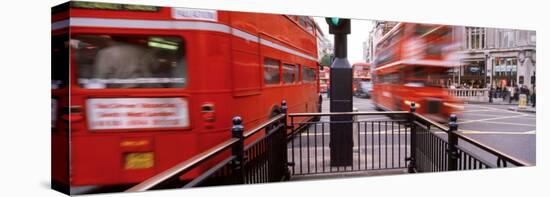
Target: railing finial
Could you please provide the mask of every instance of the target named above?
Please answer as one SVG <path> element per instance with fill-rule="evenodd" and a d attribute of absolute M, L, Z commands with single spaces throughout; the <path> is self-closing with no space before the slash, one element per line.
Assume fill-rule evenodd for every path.
<path fill-rule="evenodd" d="M 450 122 L 449 120 L 449 129 L 452 131 L 457 131 L 458 127 L 457 121 L 457 117 L 456 114 L 451 114 L 449 118 Z"/>
<path fill-rule="evenodd" d="M 287 111 L 287 105 L 286 100 L 283 99 L 281 102 L 281 113 L 285 113 L 286 115 Z"/>
<path fill-rule="evenodd" d="M 410 107 L 410 112 L 415 112 L 416 108 L 416 106 L 415 102 L 411 102 Z"/>
<path fill-rule="evenodd" d="M 232 147 L 232 155 L 235 156 L 235 160 L 232 162 L 233 168 L 233 172 L 235 173 L 236 177 L 235 181 L 238 183 L 244 183 L 244 127 L 242 124 L 242 119 L 240 116 L 236 116 L 232 119 L 233 125 L 233 126 L 231 130 L 232 134 L 232 137 L 240 140 Z"/>
<path fill-rule="evenodd" d="M 239 116 L 235 116 L 232 120 L 233 123 L 232 132 L 233 137 L 241 138 L 243 137 L 244 127 L 242 124 L 242 118 Z"/>

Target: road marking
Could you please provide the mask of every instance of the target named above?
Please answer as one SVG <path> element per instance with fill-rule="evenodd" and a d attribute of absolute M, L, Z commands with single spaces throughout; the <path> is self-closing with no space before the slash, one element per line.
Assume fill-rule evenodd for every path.
<path fill-rule="evenodd" d="M 512 111 L 505 109 L 501 109 L 492 107 L 484 106 L 477 106 L 479 107 L 487 109 L 491 109 L 497 111 L 499 111 L 507 113 L 520 114 L 524 115 L 525 113 L 518 112 Z"/>
<path fill-rule="evenodd" d="M 379 132 L 375 131 L 376 132 L 369 131 L 371 132 L 360 132 L 360 135 L 384 135 L 388 134 L 392 135 L 409 135 L 410 133 L 410 131 L 404 131 L 404 129 L 396 129 L 394 130 L 389 130 L 390 132 L 383 131 Z M 305 131 L 304 130 L 301 134 L 301 136 L 317 136 L 326 135 L 330 135 L 330 131 L 329 131 L 322 133 L 309 132 L 309 134 Z M 356 132 L 352 132 L 354 133 L 354 136 L 358 135 L 357 134 Z M 394 132 L 391 132 L 392 131 Z"/>
<path fill-rule="evenodd" d="M 490 111 L 492 110 L 486 109 L 483 109 L 479 110 L 470 110 L 462 111 L 463 113 L 478 112 Z"/>
<path fill-rule="evenodd" d="M 536 127 L 536 125 L 528 124 L 517 123 L 505 122 L 489 121 L 484 121 L 485 123 L 498 124 L 514 125 L 517 126 L 523 126 Z"/>
<path fill-rule="evenodd" d="M 536 134 L 536 130 L 520 132 L 513 132 L 495 131 L 485 131 L 467 130 L 459 129 L 459 133 L 460 132 L 464 134 L 490 134 L 507 135 L 532 135 Z"/>
<path fill-rule="evenodd" d="M 487 114 L 466 114 L 469 116 L 480 116 L 495 117 L 500 116 L 502 115 Z M 461 115 L 466 115 L 464 114 L 463 114 Z"/>
<path fill-rule="evenodd" d="M 511 118 L 523 117 L 527 115 L 521 114 L 523 115 L 507 116 L 492 118 L 483 119 L 467 121 L 458 122 L 459 124 L 463 124 L 477 122 L 482 122 L 490 120 L 495 120 Z"/>

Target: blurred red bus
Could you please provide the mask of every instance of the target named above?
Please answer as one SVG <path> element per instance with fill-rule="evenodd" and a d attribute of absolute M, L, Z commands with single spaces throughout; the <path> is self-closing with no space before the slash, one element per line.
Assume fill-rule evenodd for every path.
<path fill-rule="evenodd" d="M 353 75 L 353 93 L 355 96 L 364 97 L 370 97 L 372 93 L 372 86 L 370 68 L 370 64 L 366 63 L 356 63 L 352 65 Z"/>
<path fill-rule="evenodd" d="M 323 93 L 327 93 L 330 86 L 330 67 L 326 66 L 323 68 L 324 69 L 319 71 L 319 80 L 320 92 Z"/>
<path fill-rule="evenodd" d="M 451 113 L 458 113 L 462 108 L 462 102 L 449 95 L 444 83 L 447 79 L 447 70 L 460 64 L 455 58 L 458 44 L 452 37 L 452 26 L 400 23 L 380 39 L 376 46 L 375 61 L 373 71 L 374 85 L 372 98 L 377 108 L 387 110 L 409 110 L 411 101 L 416 103 L 416 111 L 436 121 L 445 122 Z"/>
<path fill-rule="evenodd" d="M 319 95 L 317 53 L 315 23 L 310 17 L 149 6 L 78 2 L 72 2 L 52 8 L 52 177 L 56 184 L 73 186 L 127 184 L 140 182 L 229 138 L 232 117 L 239 115 L 243 118 L 245 128 L 251 128 L 278 114 L 281 101 L 286 99 L 289 112 L 316 112 L 320 109 Z M 188 176 L 197 176 L 195 171 Z"/>

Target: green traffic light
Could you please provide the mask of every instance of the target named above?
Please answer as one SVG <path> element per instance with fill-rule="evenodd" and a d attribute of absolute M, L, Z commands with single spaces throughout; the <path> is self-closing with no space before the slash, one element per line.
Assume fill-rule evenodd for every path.
<path fill-rule="evenodd" d="M 340 18 L 334 17 L 332 19 L 331 17 L 331 22 L 332 24 L 337 26 L 337 24 L 338 26 L 340 22 L 339 19 Z"/>

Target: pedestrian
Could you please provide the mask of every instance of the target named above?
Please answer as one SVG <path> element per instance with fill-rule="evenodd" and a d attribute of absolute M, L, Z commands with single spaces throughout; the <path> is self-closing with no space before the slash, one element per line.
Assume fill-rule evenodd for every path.
<path fill-rule="evenodd" d="M 508 86 L 508 103 L 512 103 L 512 101 L 514 98 L 514 88 L 512 86 Z"/>
<path fill-rule="evenodd" d="M 531 96 L 532 103 L 532 107 L 535 107 L 536 101 L 536 91 L 534 86 L 533 89 L 533 94 Z"/>
<path fill-rule="evenodd" d="M 517 101 L 519 100 L 519 90 L 517 86 L 515 84 L 514 89 L 514 100 Z"/>

